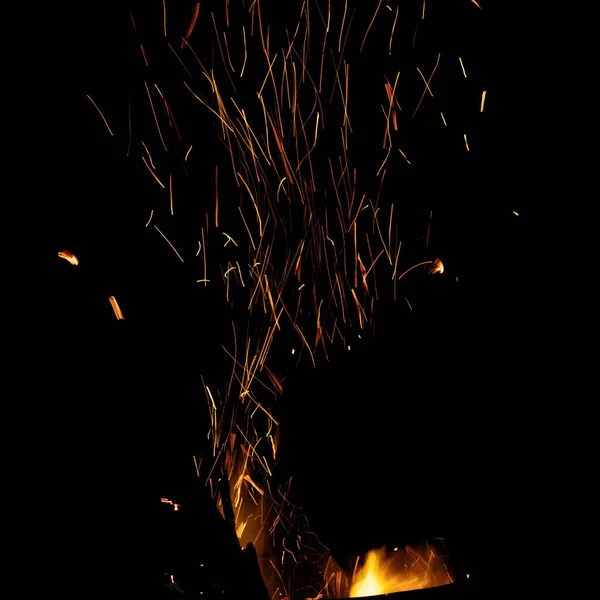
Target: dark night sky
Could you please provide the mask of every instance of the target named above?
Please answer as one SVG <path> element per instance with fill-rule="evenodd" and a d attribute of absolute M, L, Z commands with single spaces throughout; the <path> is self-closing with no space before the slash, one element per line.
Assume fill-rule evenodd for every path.
<path fill-rule="evenodd" d="M 458 92 L 440 101 L 473 132 L 471 155 L 444 135 L 423 116 L 411 125 L 414 169 L 390 174 L 400 189 L 406 183 L 406 237 L 414 239 L 423 234 L 429 211 L 433 211 L 430 255 L 442 256 L 448 272 L 436 278 L 419 273 L 406 284 L 415 310 L 384 301 L 377 308 L 381 324 L 374 339 L 366 334 L 352 353 L 340 353 L 324 369 L 289 370 L 283 420 L 283 459 L 298 479 L 299 493 L 330 545 L 341 552 L 388 541 L 389 531 L 410 541 L 442 532 L 467 554 L 484 530 L 495 536 L 495 496 L 507 493 L 505 468 L 515 457 L 502 448 L 508 427 L 516 426 L 509 414 L 524 401 L 528 331 L 532 219 L 527 206 L 532 177 L 525 177 L 532 141 L 522 129 L 525 78 L 510 58 L 519 53 L 517 28 L 508 36 L 513 16 L 485 6 L 486 16 L 477 20 L 467 0 L 453 13 L 438 15 L 444 3 L 430 3 L 438 24 L 429 34 L 444 53 L 462 55 L 472 79 L 454 82 L 448 74 L 447 88 Z M 181 474 L 182 457 L 196 448 L 195 434 L 205 432 L 199 370 L 217 383 L 224 369 L 219 360 L 220 322 L 228 322 L 219 291 L 199 287 L 194 269 L 178 262 L 163 241 L 143 225 L 156 201 L 144 167 L 123 156 L 123 142 L 109 137 L 86 94 L 98 102 L 121 137 L 126 130 L 128 97 L 139 93 L 142 74 L 126 11 L 106 8 L 80 17 L 75 39 L 53 44 L 47 62 L 57 71 L 55 88 L 40 120 L 48 172 L 57 173 L 50 255 L 67 248 L 81 259 L 78 268 L 56 258 L 52 264 L 52 350 L 59 359 L 57 383 L 62 398 L 59 430 L 75 409 L 82 425 L 64 432 L 75 439 L 58 450 L 75 471 L 84 472 L 81 455 L 103 456 L 108 472 L 118 462 L 119 481 L 134 498 L 144 496 L 134 488 L 138 479 L 155 478 L 168 489 Z M 179 76 L 158 62 L 150 76 L 169 89 Z M 181 121 L 195 124 L 194 136 L 213 136 L 210 118 L 200 123 L 182 108 Z M 161 2 L 138 11 L 138 27 L 150 27 L 152 11 L 162 19 Z M 389 521 L 399 505 L 413 516 L 410 527 Z M 184 30 L 194 2 L 181 2 L 181 14 L 170 13 Z M 372 67 L 368 55 L 349 54 L 366 78 Z M 117 323 L 107 298 L 116 295 L 127 321 Z M 212 166 L 198 163 L 192 182 L 212 177 Z M 181 219 L 175 231 L 181 240 L 190 234 L 189 251 L 197 241 Z M 477 89 L 489 92 L 484 115 L 477 114 Z M 192 190 L 182 210 L 191 221 L 196 215 Z M 363 113 L 356 135 L 368 137 L 370 126 Z M 398 484 L 392 497 L 376 493 L 391 482 Z M 365 167 L 377 161 L 366 153 L 355 157 Z M 73 444 L 87 449 L 74 459 Z M 349 520 L 355 521 L 352 536 L 346 535 Z M 207 18 L 210 3 L 202 2 L 202 14 Z M 220 150 L 208 146 L 205 160 Z M 109 452 L 102 445 L 107 435 L 111 440 Z M 369 410 L 352 408 L 364 402 Z M 143 123 L 135 133 L 144 137 Z M 322 412 L 325 403 L 333 415 Z"/>

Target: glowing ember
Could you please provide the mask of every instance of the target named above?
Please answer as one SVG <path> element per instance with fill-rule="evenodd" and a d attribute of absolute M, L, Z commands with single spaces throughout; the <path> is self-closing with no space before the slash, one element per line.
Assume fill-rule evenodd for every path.
<path fill-rule="evenodd" d="M 110 296 L 109 299 L 115 315 L 118 320 L 124 320 L 124 317 L 116 299 L 114 296 Z"/>
<path fill-rule="evenodd" d="M 356 598 L 439 586 L 452 583 L 452 579 L 448 572 L 443 558 L 436 554 L 432 548 L 426 547 L 422 552 L 407 546 L 404 551 L 396 551 L 390 554 L 386 553 L 385 548 L 378 549 L 368 552 L 363 566 L 357 569 L 353 575 L 349 598 Z"/>
<path fill-rule="evenodd" d="M 164 497 L 163 497 L 159 500 L 161 500 L 161 503 L 170 505 L 171 506 L 172 506 L 174 511 L 178 511 L 180 506 L 179 504 L 175 503 L 169 499 Z"/>
<path fill-rule="evenodd" d="M 442 262 L 439 258 L 436 258 L 427 270 L 428 274 L 442 274 L 444 271 L 444 266 Z"/>
<path fill-rule="evenodd" d="M 71 265 L 76 266 L 80 263 L 77 257 L 72 253 L 68 250 L 64 250 L 59 252 L 58 253 L 58 257 L 62 258 L 68 261 Z"/>

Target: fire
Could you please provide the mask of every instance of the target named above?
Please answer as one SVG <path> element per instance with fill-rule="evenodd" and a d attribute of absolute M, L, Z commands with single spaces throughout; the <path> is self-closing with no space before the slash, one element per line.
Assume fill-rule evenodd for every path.
<path fill-rule="evenodd" d="M 403 550 L 395 549 L 394 553 L 388 554 L 384 548 L 368 551 L 363 566 L 354 571 L 349 597 L 356 598 L 439 586 L 452 583 L 452 579 L 448 572 L 443 558 L 434 552 L 433 548 L 426 546 L 422 552 L 408 546 Z"/>

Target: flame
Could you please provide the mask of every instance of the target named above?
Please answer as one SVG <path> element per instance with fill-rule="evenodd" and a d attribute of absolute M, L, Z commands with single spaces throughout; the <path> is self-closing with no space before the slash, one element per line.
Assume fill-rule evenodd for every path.
<path fill-rule="evenodd" d="M 363 565 L 354 572 L 349 597 L 356 598 L 434 587 L 447 584 L 453 581 L 447 570 L 443 557 L 437 555 L 431 547 L 427 546 L 420 551 L 408 546 L 402 551 L 396 548 L 394 553 L 387 554 L 385 548 L 376 549 L 368 552 Z"/>

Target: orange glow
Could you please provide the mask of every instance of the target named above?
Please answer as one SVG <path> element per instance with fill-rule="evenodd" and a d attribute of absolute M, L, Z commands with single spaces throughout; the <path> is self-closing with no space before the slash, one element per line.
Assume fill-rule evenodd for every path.
<path fill-rule="evenodd" d="M 116 317 L 119 320 L 124 320 L 124 317 L 119 306 L 115 297 L 110 295 L 109 300 L 110 302 Z"/>
<path fill-rule="evenodd" d="M 454 582 L 448 572 L 443 558 L 436 554 L 433 549 L 427 546 L 421 552 L 408 546 L 404 549 L 387 554 L 385 548 L 368 551 L 363 565 L 354 572 L 349 598 L 357 598 L 427 588 L 448 584 Z"/>
<path fill-rule="evenodd" d="M 68 250 L 64 250 L 59 252 L 58 253 L 58 257 L 62 258 L 68 261 L 71 265 L 76 266 L 80 263 L 77 257 L 72 253 Z"/>
<path fill-rule="evenodd" d="M 442 262 L 439 258 L 436 258 L 429 267 L 427 271 L 428 274 L 442 274 L 444 271 L 444 266 Z"/>
<path fill-rule="evenodd" d="M 159 500 L 161 500 L 161 503 L 170 505 L 172 506 L 174 511 L 178 511 L 180 506 L 179 504 L 175 503 L 169 499 L 164 497 L 163 497 Z"/>

